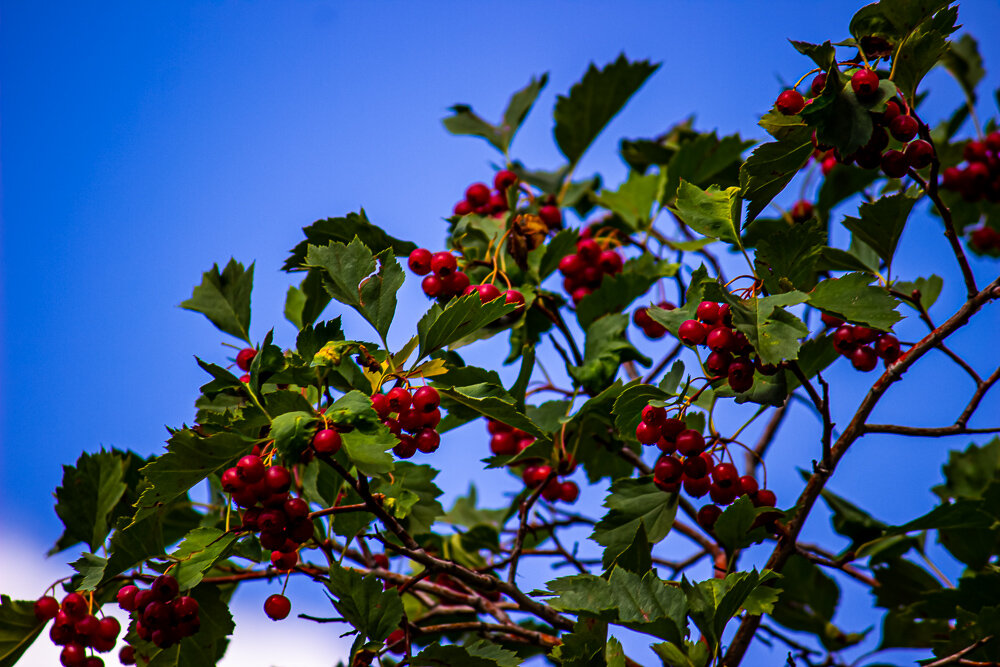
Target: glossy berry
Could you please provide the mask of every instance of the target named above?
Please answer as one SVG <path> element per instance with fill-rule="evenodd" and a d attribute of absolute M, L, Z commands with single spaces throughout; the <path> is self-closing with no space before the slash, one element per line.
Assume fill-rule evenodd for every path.
<path fill-rule="evenodd" d="M 440 435 L 434 429 L 428 428 L 424 428 L 415 435 L 415 441 L 418 450 L 424 453 L 431 453 L 437 450 L 440 444 Z"/>
<path fill-rule="evenodd" d="M 656 464 L 653 473 L 654 477 L 664 482 L 674 482 L 679 480 L 685 471 L 685 466 L 677 459 L 670 456 L 661 458 Z"/>
<path fill-rule="evenodd" d="M 904 142 L 908 142 L 916 136 L 919 129 L 919 123 L 915 118 L 909 115 L 897 115 L 889 124 L 889 130 L 893 137 L 899 141 Z"/>
<path fill-rule="evenodd" d="M 734 348 L 735 340 L 733 332 L 728 327 L 720 326 L 711 330 L 707 335 L 705 339 L 705 343 L 709 349 L 718 352 L 725 352 L 730 351 Z"/>
<path fill-rule="evenodd" d="M 418 248 L 409 254 L 408 265 L 411 271 L 418 275 L 423 276 L 431 272 L 432 253 L 428 250 L 424 248 Z"/>
<path fill-rule="evenodd" d="M 748 359 L 737 359 L 730 364 L 727 373 L 727 381 L 730 386 L 735 392 L 740 393 L 747 391 L 753 386 L 754 365 Z"/>
<path fill-rule="evenodd" d="M 552 468 L 547 465 L 540 465 L 536 466 L 529 466 L 525 468 L 522 477 L 525 484 L 528 488 L 536 488 L 542 484 L 549 476 L 552 472 Z"/>
<path fill-rule="evenodd" d="M 490 188 L 486 185 L 482 183 L 474 183 L 467 188 L 465 193 L 466 199 L 472 207 L 477 207 L 482 206 L 488 203 L 490 196 Z"/>
<path fill-rule="evenodd" d="M 412 407 L 419 412 L 430 412 L 438 408 L 440 404 L 440 396 L 437 390 L 429 386 L 423 386 L 414 391 L 412 395 Z"/>
<path fill-rule="evenodd" d="M 697 431 L 690 429 L 686 429 L 678 434 L 675 440 L 678 451 L 687 456 L 700 454 L 705 448 L 705 442 L 703 436 Z"/>
<path fill-rule="evenodd" d="M 664 422 L 666 418 L 666 413 L 665 408 L 648 405 L 642 410 L 641 417 L 642 422 L 652 425 L 658 426 Z"/>
<path fill-rule="evenodd" d="M 930 165 L 934 157 L 934 150 L 931 144 L 923 139 L 911 141 L 907 146 L 904 152 L 908 164 L 915 169 L 922 169 Z"/>
<path fill-rule="evenodd" d="M 65 667 L 82 667 L 86 657 L 85 648 L 79 644 L 73 643 L 65 646 L 60 653 L 60 663 Z"/>
<path fill-rule="evenodd" d="M 456 295 L 461 294 L 470 283 L 470 279 L 466 273 L 462 271 L 456 271 L 442 279 L 442 296 L 447 295 Z"/>
<path fill-rule="evenodd" d="M 879 80 L 878 75 L 874 71 L 866 69 L 860 69 L 852 75 L 851 84 L 853 90 L 859 99 L 865 101 L 874 98 L 877 93 L 879 85 Z"/>
<path fill-rule="evenodd" d="M 442 251 L 433 254 L 431 261 L 431 270 L 439 276 L 447 276 L 454 272 L 457 268 L 457 259 L 449 252 Z"/>
<path fill-rule="evenodd" d="M 696 309 L 696 316 L 699 321 L 708 324 L 715 324 L 719 322 L 720 314 L 720 308 L 718 303 L 706 301 L 699 303 Z"/>
<path fill-rule="evenodd" d="M 759 507 L 765 506 L 772 507 L 776 507 L 776 497 L 774 493 L 767 489 L 761 489 L 752 498 L 754 506 Z"/>
<path fill-rule="evenodd" d="M 854 339 L 853 332 L 853 328 L 849 325 L 841 325 L 834 333 L 832 337 L 832 341 L 835 348 L 843 354 L 847 354 L 853 351 L 857 345 Z"/>
<path fill-rule="evenodd" d="M 276 465 L 268 468 L 265 477 L 267 487 L 274 493 L 284 493 L 290 488 L 291 482 L 291 475 L 285 467 Z"/>
<path fill-rule="evenodd" d="M 544 224 L 551 229 L 561 228 L 562 224 L 562 215 L 560 210 L 557 206 L 551 205 L 541 206 L 539 210 L 539 216 Z"/>
<path fill-rule="evenodd" d="M 480 301 L 484 304 L 488 303 L 496 299 L 500 298 L 501 294 L 498 288 L 492 284 L 484 284 L 476 286 L 476 288 Z"/>
<path fill-rule="evenodd" d="M 645 445 L 650 445 L 655 443 L 660 439 L 661 435 L 660 429 L 657 425 L 649 424 L 644 421 L 640 421 L 636 428 L 636 437 L 639 442 Z"/>
<path fill-rule="evenodd" d="M 702 497 L 708 493 L 710 489 L 711 483 L 709 477 L 692 478 L 685 476 L 683 482 L 684 492 L 693 497 L 698 498 Z"/>
<path fill-rule="evenodd" d="M 676 417 L 674 418 L 666 418 L 660 426 L 661 433 L 663 437 L 669 440 L 675 440 L 678 435 L 686 428 L 684 421 Z"/>
<path fill-rule="evenodd" d="M 399 434 L 397 436 L 400 442 L 395 446 L 393 447 L 393 451 L 396 456 L 403 459 L 411 458 L 417 450 L 416 440 L 411 436 L 407 434 Z"/>
<path fill-rule="evenodd" d="M 284 619 L 290 614 L 291 606 L 289 599 L 283 595 L 277 594 L 273 594 L 267 598 L 264 604 L 264 610 L 267 616 L 275 621 Z"/>
<path fill-rule="evenodd" d="M 250 366 L 258 351 L 253 348 L 243 348 L 237 353 L 236 360 L 236 364 L 241 370 L 245 372 L 250 370 Z"/>
<path fill-rule="evenodd" d="M 748 495 L 752 496 L 758 491 L 759 487 L 757 480 L 753 477 L 749 475 L 746 475 L 739 478 L 739 495 Z"/>
<path fill-rule="evenodd" d="M 320 454 L 335 454 L 340 450 L 342 442 L 340 434 L 335 430 L 326 428 L 317 431 L 312 440 L 313 449 Z"/>
<path fill-rule="evenodd" d="M 564 481 L 559 486 L 559 499 L 564 502 L 572 504 L 578 499 L 580 490 L 577 484 L 572 481 Z"/>
<path fill-rule="evenodd" d="M 236 467 L 237 473 L 242 481 L 248 484 L 253 484 L 261 480 L 265 476 L 266 469 L 262 459 L 258 456 L 250 454 L 243 457 L 239 460 Z"/>
<path fill-rule="evenodd" d="M 702 528 L 708 531 L 712 530 L 717 520 L 722 513 L 722 509 L 715 505 L 704 505 L 697 513 L 697 522 Z"/>
<path fill-rule="evenodd" d="M 721 351 L 714 351 L 708 355 L 705 364 L 706 369 L 714 376 L 722 376 L 727 374 L 733 357 L 727 352 Z"/>
<path fill-rule="evenodd" d="M 111 616 L 108 616 L 99 620 L 97 635 L 101 638 L 107 640 L 115 640 L 120 633 L 121 629 L 120 622 L 115 618 Z"/>
<path fill-rule="evenodd" d="M 393 387 L 387 394 L 387 400 L 390 407 L 394 412 L 402 412 L 410 408 L 412 404 L 412 398 L 410 392 L 403 387 Z"/>
<path fill-rule="evenodd" d="M 164 574 L 157 577 L 153 582 L 150 588 L 155 598 L 165 602 L 172 600 L 176 597 L 179 591 L 179 586 L 177 580 L 171 575 Z"/>
<path fill-rule="evenodd" d="M 435 298 L 442 295 L 444 284 L 441 278 L 436 275 L 429 275 L 423 279 L 421 286 L 424 293 L 431 298 Z"/>
<path fill-rule="evenodd" d="M 372 407 L 380 418 L 384 419 L 390 415 L 392 411 L 387 398 L 384 394 L 376 393 L 371 397 Z"/>
<path fill-rule="evenodd" d="M 711 473 L 713 480 L 720 485 L 725 484 L 727 485 L 736 483 L 739 479 L 739 475 L 737 469 L 732 463 L 725 462 L 719 464 L 714 467 Z"/>
<path fill-rule="evenodd" d="M 877 356 L 889 362 L 893 362 L 899 357 L 901 353 L 899 340 L 894 336 L 890 334 L 884 334 L 877 339 L 874 347 Z"/>
<path fill-rule="evenodd" d="M 87 603 L 84 597 L 80 593 L 73 592 L 66 595 L 63 599 L 61 605 L 61 609 L 70 617 L 76 619 L 82 618 L 87 612 Z"/>
<path fill-rule="evenodd" d="M 821 94 L 826 84 L 827 78 L 827 74 L 821 72 L 814 77 L 810 86 L 810 94 L 815 97 Z"/>
<path fill-rule="evenodd" d="M 779 112 L 784 115 L 794 115 L 799 113 L 805 107 L 805 101 L 802 95 L 793 89 L 788 89 L 779 94 L 775 104 Z"/>
<path fill-rule="evenodd" d="M 468 201 L 464 200 L 457 202 L 453 209 L 453 214 L 457 216 L 461 216 L 468 215 L 473 210 Z"/>
<path fill-rule="evenodd" d="M 602 251 L 598 243 L 594 240 L 589 238 L 579 240 L 576 245 L 577 249 L 577 254 L 585 263 L 592 264 L 598 260 Z"/>
<path fill-rule="evenodd" d="M 286 572 L 292 570 L 298 562 L 298 552 L 290 552 L 272 551 L 270 559 L 273 567 L 280 571 Z"/>
<path fill-rule="evenodd" d="M 899 104 L 894 100 L 889 100 L 886 104 L 885 110 L 882 114 L 881 121 L 883 125 L 891 125 L 892 121 L 901 114 L 901 109 Z"/>
<path fill-rule="evenodd" d="M 598 265 L 605 274 L 616 274 L 621 272 L 623 268 L 623 261 L 621 256 L 616 250 L 605 250 L 600 253 L 597 261 Z"/>
<path fill-rule="evenodd" d="M 680 325 L 678 332 L 678 336 L 683 343 L 690 345 L 699 345 L 705 340 L 707 333 L 705 326 L 699 322 L 694 320 L 687 320 Z"/>
<path fill-rule="evenodd" d="M 874 350 L 869 345 L 862 345 L 853 351 L 850 358 L 853 366 L 858 370 L 866 372 L 873 370 L 875 368 L 878 358 Z"/>
<path fill-rule="evenodd" d="M 60 606 L 58 602 L 54 597 L 48 596 L 43 596 L 34 603 L 33 611 L 37 620 L 41 622 L 46 622 L 56 616 L 59 611 Z"/>
<path fill-rule="evenodd" d="M 889 178 L 900 178 L 906 174 L 908 169 L 908 162 L 903 152 L 898 150 L 888 150 L 883 153 L 880 164 L 882 170 Z"/>
<path fill-rule="evenodd" d="M 497 172 L 494 177 L 494 186 L 498 191 L 503 192 L 508 188 L 517 183 L 518 179 L 517 175 L 513 172 L 505 169 Z"/>

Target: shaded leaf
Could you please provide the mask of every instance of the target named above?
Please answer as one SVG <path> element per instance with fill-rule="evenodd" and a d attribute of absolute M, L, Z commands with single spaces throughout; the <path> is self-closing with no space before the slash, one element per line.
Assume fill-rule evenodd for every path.
<path fill-rule="evenodd" d="M 846 215 L 843 221 L 844 226 L 878 253 L 887 264 L 891 264 L 893 256 L 907 220 L 912 209 L 917 200 L 907 196 L 904 191 L 878 199 L 873 202 L 863 203 L 860 207 L 860 219 Z"/>
<path fill-rule="evenodd" d="M 648 229 L 653 217 L 651 213 L 652 206 L 660 199 L 659 195 L 663 180 L 660 174 L 652 173 L 643 175 L 635 171 L 630 171 L 628 178 L 616 191 L 604 190 L 594 199 L 598 204 L 610 210 L 620 217 L 633 230 L 639 230 Z"/>
<path fill-rule="evenodd" d="M 420 320 L 417 326 L 419 341 L 419 359 L 426 356 L 466 337 L 483 327 L 516 310 L 517 305 L 505 303 L 504 298 L 498 298 L 486 304 L 482 303 L 477 292 L 466 296 L 452 299 L 444 308 L 437 304 L 432 305 L 430 309 Z"/>
<path fill-rule="evenodd" d="M 747 224 L 755 219 L 773 199 L 779 193 L 784 189 L 795 175 L 808 161 L 813 151 L 810 129 L 802 126 L 779 141 L 762 144 L 755 149 L 740 169 L 740 195 L 749 202 L 744 223 Z"/>
<path fill-rule="evenodd" d="M 22 600 L 13 600 L 7 595 L 0 595 L 0 667 L 13 667 L 45 627 L 45 623 L 37 620 L 34 614 L 34 601 Z"/>
<path fill-rule="evenodd" d="M 375 256 L 390 248 L 396 256 L 406 256 L 417 248 L 414 243 L 400 240 L 388 235 L 380 228 L 369 221 L 363 208 L 359 213 L 348 213 L 345 217 L 329 218 L 317 221 L 303 229 L 306 238 L 295 247 L 281 269 L 286 272 L 300 270 L 305 261 L 309 245 L 326 246 L 333 242 L 350 243 L 356 236 Z"/>
<path fill-rule="evenodd" d="M 384 591 L 381 581 L 375 576 L 364 576 L 353 570 L 336 566 L 330 568 L 330 576 L 327 586 L 332 596 L 333 605 L 343 618 L 360 633 L 372 641 L 383 642 L 391 632 L 397 628 L 403 614 L 403 606 L 396 589 L 392 588 Z"/>
<path fill-rule="evenodd" d="M 193 530 L 186 536 L 172 556 L 176 564 L 170 573 L 176 578 L 181 590 L 186 590 L 197 586 L 201 581 L 205 573 L 219 561 L 227 557 L 237 537 L 236 533 L 228 533 L 217 528 L 200 527 Z"/>
<path fill-rule="evenodd" d="M 613 312 L 620 312 L 637 298 L 647 293 L 652 286 L 662 278 L 675 275 L 680 265 L 657 260 L 650 254 L 645 254 L 627 260 L 621 273 L 604 277 L 599 287 L 579 302 L 576 309 L 577 319 L 584 328 L 603 315 Z"/>
<path fill-rule="evenodd" d="M 732 187 L 722 190 L 714 186 L 704 190 L 681 179 L 674 206 L 676 215 L 687 225 L 702 235 L 714 238 L 739 246 L 739 230 L 742 201 L 739 194 L 740 188 Z"/>
<path fill-rule="evenodd" d="M 63 479 L 55 494 L 56 499 L 55 510 L 64 524 L 64 532 L 50 554 L 62 550 L 81 542 L 87 544 L 91 551 L 97 551 L 111 530 L 113 513 L 126 491 L 125 471 L 130 461 L 117 452 L 102 451 L 95 454 L 82 453 L 74 466 L 63 466 Z"/>
<path fill-rule="evenodd" d="M 873 277 L 856 271 L 839 278 L 830 278 L 819 283 L 809 294 L 809 304 L 856 324 L 860 324 L 884 331 L 891 330 L 891 326 L 903 318 L 895 309 L 900 303 L 882 287 L 868 286 Z"/>
<path fill-rule="evenodd" d="M 631 546 L 641 524 L 644 528 L 648 541 L 653 544 L 662 540 L 670 530 L 676 513 L 677 499 L 675 494 L 667 494 L 657 488 L 649 478 L 637 479 L 623 479 L 614 481 L 603 505 L 609 510 L 595 526 L 591 538 L 605 547 L 603 562 L 605 568 L 610 567 L 619 556 Z"/>
<path fill-rule="evenodd" d="M 191 298 L 181 303 L 180 307 L 202 313 L 220 330 L 252 345 L 249 335 L 250 307 L 254 267 L 252 263 L 248 269 L 244 269 L 243 265 L 232 258 L 221 273 L 217 264 L 203 274 L 202 284 L 195 287 Z"/>

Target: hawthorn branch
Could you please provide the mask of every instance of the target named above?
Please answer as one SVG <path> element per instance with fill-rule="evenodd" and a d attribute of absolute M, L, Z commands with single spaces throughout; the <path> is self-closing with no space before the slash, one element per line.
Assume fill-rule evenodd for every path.
<path fill-rule="evenodd" d="M 943 667 L 954 664 L 984 664 L 988 665 L 992 663 L 973 663 L 962 660 L 964 656 L 972 652 L 981 647 L 993 639 L 993 635 L 988 636 L 980 639 L 971 645 L 957 652 L 925 665 L 925 667 Z"/>
<path fill-rule="evenodd" d="M 854 567 L 845 563 L 841 563 L 811 551 L 801 545 L 796 545 L 796 550 L 799 555 L 818 565 L 828 568 L 838 570 L 871 588 L 876 588 L 881 585 L 877 580 Z"/>
<path fill-rule="evenodd" d="M 520 517 L 519 526 L 511 556 L 507 580 L 512 586 L 515 583 L 516 573 L 518 563 L 523 546 L 524 538 L 527 531 L 528 520 L 528 516 L 532 507 L 539 498 L 543 490 L 556 476 L 556 472 L 554 469 L 545 479 L 520 506 Z"/>
<path fill-rule="evenodd" d="M 901 378 L 902 374 L 931 349 L 967 323 L 972 316 L 991 300 L 1000 297 L 1000 276 L 984 289 L 976 293 L 946 321 L 919 341 L 894 363 L 887 367 L 862 400 L 850 422 L 832 446 L 829 465 L 818 467 L 810 477 L 795 505 L 799 508 L 787 525 L 787 535 L 780 538 L 765 567 L 773 571 L 780 571 L 789 558 L 795 551 L 796 540 L 814 504 L 838 463 L 848 450 L 853 442 L 864 434 L 865 421 L 889 387 Z M 741 623 L 721 663 L 727 667 L 735 667 L 740 664 L 760 624 L 761 616 L 747 616 Z"/>

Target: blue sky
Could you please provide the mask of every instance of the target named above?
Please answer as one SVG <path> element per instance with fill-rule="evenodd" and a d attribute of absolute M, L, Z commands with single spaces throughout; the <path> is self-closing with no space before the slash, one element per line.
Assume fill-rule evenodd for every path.
<path fill-rule="evenodd" d="M 0 3 L 0 154 L 2 178 L 0 417 L 0 525 L 42 550 L 61 529 L 50 500 L 64 464 L 105 444 L 152 454 L 163 445 L 165 426 L 192 420 L 192 402 L 204 377 L 191 355 L 223 362 L 226 338 L 198 315 L 176 308 L 213 262 L 257 261 L 252 332 L 258 339 L 274 325 L 278 341 L 290 344 L 295 331 L 281 316 L 288 277 L 277 270 L 305 224 L 365 207 L 371 219 L 394 234 L 433 248 L 442 245 L 444 217 L 469 183 L 490 178 L 493 154 L 483 141 L 447 136 L 439 122 L 451 103 L 471 103 L 487 117 L 498 117 L 509 94 L 543 71 L 551 80 L 514 144 L 514 155 L 535 168 L 558 166 L 550 112 L 555 97 L 579 78 L 589 62 L 605 63 L 621 52 L 664 64 L 588 153 L 578 173 L 602 172 L 612 185 L 626 174 L 615 152 L 619 137 L 650 136 L 696 112 L 698 128 L 762 138 L 755 123 L 782 88 L 811 66 L 785 39 L 816 41 L 844 36 L 857 2 L 740 2 L 613 2 L 484 3 L 300 2 Z M 871 437 L 857 444 L 830 486 L 891 521 L 902 521 L 932 506 L 928 487 L 937 481 L 948 449 L 966 441 L 912 441 Z M 948 366 L 913 371 L 878 414 L 879 420 L 906 419 L 929 425 L 949 422 L 968 390 L 967 381 Z M 903 277 L 954 272 L 936 221 L 923 216 L 904 235 L 898 271 Z M 791 502 L 800 487 L 794 466 L 809 463 L 801 443 L 814 441 L 816 422 L 801 410 L 776 446 L 770 477 L 781 499 Z M 485 434 L 478 428 L 447 439 L 433 461 L 447 471 L 468 470 L 485 453 Z M 1000 28 L 1000 5 L 983 0 L 961 4 L 960 21 L 984 39 Z M 830 374 L 846 419 L 868 380 L 841 363 Z M 405 286 L 394 341 L 399 344 L 426 306 L 415 280 Z M 935 73 L 927 114 L 936 118 L 958 105 L 958 88 Z M 965 331 L 955 341 L 986 371 L 997 354 Z M 866 625 L 867 594 L 844 584 L 850 615 Z M 939 318 L 962 297 L 959 286 L 951 281 L 940 301 Z M 442 484 L 449 500 L 466 488 L 469 479 L 452 473 Z M 807 526 L 810 540 L 829 535 L 828 523 L 819 515 Z M 1000 43 L 981 43 L 988 69 L 1000 61 Z M 976 275 L 991 280 L 998 266 L 989 260 L 975 262 Z M 507 480 L 485 495 L 496 502 L 515 485 Z M 979 105 L 984 119 L 997 116 L 990 94 Z M 582 503 L 596 512 L 603 494 L 595 488 Z M 496 354 L 487 347 L 468 356 L 486 363 Z M 990 73 L 983 92 L 998 88 L 1000 77 Z M 995 395 L 983 405 L 984 412 L 1000 408 Z M 980 331 L 1000 325 L 994 313 Z"/>

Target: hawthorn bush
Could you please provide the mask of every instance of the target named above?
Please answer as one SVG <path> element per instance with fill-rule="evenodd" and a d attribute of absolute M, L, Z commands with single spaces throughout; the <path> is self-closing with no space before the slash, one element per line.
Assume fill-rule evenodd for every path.
<path fill-rule="evenodd" d="M 300 330 L 290 350 L 249 336 L 253 271 L 234 260 L 207 272 L 183 307 L 203 314 L 222 332 L 243 342 L 228 367 L 198 359 L 210 380 L 200 388 L 193 425 L 172 428 L 165 452 L 147 459 L 132 452 L 102 449 L 66 467 L 54 508 L 66 527 L 53 553 L 84 545 L 73 574 L 29 601 L 1 600 L 0 666 L 12 665 L 45 630 L 66 667 L 100 667 L 103 653 L 117 651 L 122 664 L 210 666 L 222 657 L 234 625 L 226 605 L 237 587 L 304 576 L 328 592 L 336 619 L 348 624 L 355 640 L 341 664 L 514 666 L 536 655 L 556 665 L 636 665 L 608 630 L 615 625 L 643 635 L 664 666 L 739 665 L 754 638 L 788 645 L 787 664 L 844 665 L 838 653 L 866 638 L 832 624 L 844 578 L 870 588 L 884 617 L 878 648 L 928 648 L 929 664 L 991 665 L 1000 662 L 1000 439 L 950 452 L 936 509 L 901 525 L 888 525 L 824 488 L 852 444 L 871 432 L 923 438 L 1000 432 L 996 425 L 968 426 L 1000 369 L 977 371 L 946 343 L 1000 296 L 1000 279 L 978 285 L 965 253 L 1000 255 L 1000 132 L 994 119 L 982 127 L 973 108 L 983 68 L 973 37 L 954 39 L 958 9 L 941 0 L 883 0 L 858 11 L 843 42 L 791 43 L 805 58 L 804 72 L 759 121 L 771 139 L 760 144 L 679 124 L 661 136 L 620 142 L 629 177 L 613 191 L 594 178 L 573 180 L 579 158 L 658 66 L 624 58 L 587 72 L 554 107 L 554 140 L 567 162 L 556 171 L 533 170 L 512 157 L 511 143 L 548 79 L 543 75 L 515 93 L 497 125 L 461 104 L 443 121 L 450 133 L 484 138 L 503 158 L 490 183 L 471 183 L 449 217 L 442 246 L 422 249 L 379 228 L 361 212 L 314 222 L 281 268 L 302 278 L 288 292 L 284 314 Z M 966 407 L 951 424 L 932 427 L 868 422 L 874 408 L 931 351 L 942 352 L 974 381 Z M 524 485 L 505 507 L 481 508 L 473 491 L 444 511 L 433 457 L 442 433 L 479 421 L 486 478 L 507 472 Z M 966 299 L 955 312 L 933 312 L 947 280 L 937 274 L 897 276 L 892 269 L 897 245 L 915 209 L 936 215 L 955 262 L 936 268 Z M 800 435 L 802 460 L 771 463 L 806 468 L 800 496 L 779 499 L 766 485 L 767 451 L 794 400 L 816 413 L 818 427 Z M 968 99 L 934 126 L 921 113 L 920 81 L 937 64 L 954 75 Z M 399 289 L 410 272 L 428 298 L 428 309 L 401 350 L 388 345 Z M 852 365 L 865 392 L 848 423 L 834 424 L 831 405 L 844 399 L 822 376 L 836 363 Z M 841 553 L 797 539 L 821 496 L 850 546 Z M 513 382 L 462 360 L 461 349 L 488 345 L 499 363 L 519 369 Z M 966 569 L 951 586 L 924 555 L 932 536 Z M 781 211 L 772 200 L 796 179 L 822 179 L 814 197 Z M 604 516 L 590 517 L 573 510 L 584 483 L 607 491 Z M 524 570 L 557 564 L 576 571 L 532 591 L 523 586 Z M 325 311 L 351 307 L 370 327 L 347 338 L 339 316 L 323 320 Z M 278 622 L 296 611 L 284 591 L 263 601 L 263 613 Z M 565 535 L 584 526 L 601 557 L 585 559 Z M 670 352 L 655 360 L 644 354 L 639 337 L 677 339 Z M 661 548 L 672 530 L 696 547 L 682 558 Z M 729 433 L 716 426 L 719 411 L 737 415 L 743 425 Z M 101 610 L 115 604 L 131 616 L 127 629 Z M 851 233 L 846 249 L 828 244 L 836 225 Z M 706 560 L 715 576 L 694 582 L 686 574 Z M 834 218 L 830 210 L 847 202 L 858 214 Z M 906 315 L 906 342 L 893 331 Z"/>

